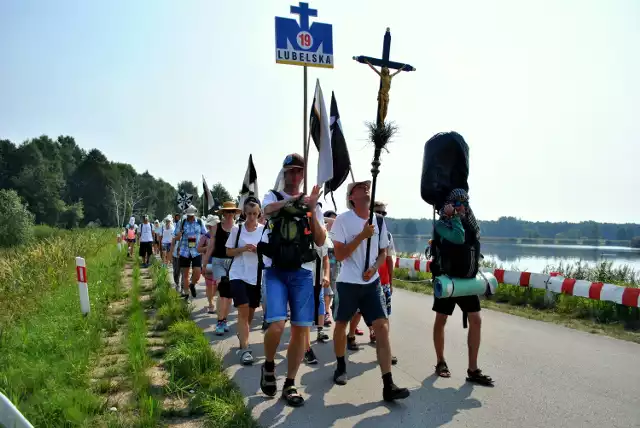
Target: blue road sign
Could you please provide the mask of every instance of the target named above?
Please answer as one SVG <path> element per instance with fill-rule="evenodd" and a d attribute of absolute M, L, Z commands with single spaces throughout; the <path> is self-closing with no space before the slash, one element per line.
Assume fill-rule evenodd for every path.
<path fill-rule="evenodd" d="M 299 15 L 299 23 L 293 18 L 275 17 L 276 63 L 316 67 L 333 68 L 334 64 L 333 59 L 332 24 L 316 22 L 309 24 L 309 17 L 317 17 L 317 10 L 309 8 L 308 3 L 300 2 L 298 6 L 290 6 L 290 13 Z"/>

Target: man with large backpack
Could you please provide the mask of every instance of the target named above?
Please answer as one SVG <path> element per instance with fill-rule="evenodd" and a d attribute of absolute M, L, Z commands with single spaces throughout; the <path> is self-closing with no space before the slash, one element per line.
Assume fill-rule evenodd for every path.
<path fill-rule="evenodd" d="M 305 160 L 298 154 L 291 154 L 286 157 L 274 189 L 269 191 L 263 199 L 264 212 L 269 218 L 265 232 L 258 247 L 258 253 L 264 267 L 264 278 L 266 291 L 267 321 L 269 325 L 264 338 L 265 362 L 261 369 L 260 387 L 267 396 L 275 396 L 277 392 L 274 361 L 287 318 L 287 305 L 291 309 L 291 337 L 287 352 L 288 370 L 281 397 L 291 406 L 298 407 L 304 405 L 304 399 L 298 392 L 294 384 L 294 380 L 304 355 L 307 337 L 315 318 L 313 273 L 318 259 L 318 250 L 325 242 L 326 232 L 322 215 L 318 202 L 321 192 L 319 186 L 314 186 L 310 196 L 306 196 L 299 190 L 304 177 Z"/>
<path fill-rule="evenodd" d="M 433 277 L 444 275 L 457 278 L 474 278 L 479 271 L 480 251 L 480 230 L 472 210 L 469 205 L 469 197 L 466 191 L 458 188 L 451 191 L 440 211 L 440 218 L 434 223 L 434 234 L 430 248 L 432 259 L 431 268 Z M 457 305 L 463 313 L 463 324 L 466 328 L 467 318 L 469 323 L 468 344 L 469 355 L 468 360 L 467 381 L 487 386 L 493 386 L 493 380 L 478 368 L 477 361 L 481 337 L 480 298 L 476 295 L 434 299 L 433 310 L 436 314 L 433 330 L 433 337 L 437 360 L 435 371 L 439 377 L 449 378 L 451 374 L 444 357 L 445 331 L 446 321 Z"/>
<path fill-rule="evenodd" d="M 410 394 L 408 389 L 399 387 L 394 384 L 391 371 L 392 363 L 392 355 L 389 334 L 389 326 L 385 300 L 380 282 L 378 270 L 386 261 L 386 250 L 390 244 L 384 220 L 379 227 L 377 219 L 369 225 L 370 181 L 349 183 L 347 190 L 347 204 L 350 210 L 338 216 L 332 225 L 331 234 L 335 250 L 336 259 L 343 262 L 336 286 L 337 292 L 334 337 L 334 346 L 337 362 L 337 366 L 332 380 L 338 385 L 346 385 L 348 379 L 345 359 L 347 339 L 347 325 L 359 308 L 367 325 L 372 326 L 375 333 L 377 355 L 383 382 L 382 394 L 385 401 L 391 401 L 407 398 Z M 369 251 L 370 265 L 366 265 L 367 239 L 371 239 Z"/>

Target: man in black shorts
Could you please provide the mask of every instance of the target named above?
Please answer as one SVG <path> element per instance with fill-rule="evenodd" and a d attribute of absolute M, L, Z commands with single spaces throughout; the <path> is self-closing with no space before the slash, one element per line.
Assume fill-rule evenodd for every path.
<path fill-rule="evenodd" d="M 440 218 L 435 225 L 435 234 L 432 241 L 432 271 L 435 276 L 443 274 L 459 278 L 472 278 L 476 276 L 479 270 L 480 245 L 479 241 L 480 231 L 472 211 L 468 204 L 468 194 L 462 189 L 455 189 L 451 193 L 440 213 Z M 433 310 L 436 314 L 433 331 L 433 338 L 437 359 L 436 372 L 439 376 L 449 378 L 451 374 L 444 358 L 445 327 L 448 316 L 452 315 L 456 305 L 462 310 L 464 320 L 468 319 L 469 328 L 468 339 L 468 360 L 467 381 L 489 386 L 493 385 L 493 380 L 478 368 L 477 361 L 481 338 L 481 309 L 479 295 L 444 298 L 434 298 Z"/>
<path fill-rule="evenodd" d="M 192 204 L 185 211 L 186 217 L 176 226 L 175 235 L 177 240 L 179 260 L 181 270 L 183 277 L 183 284 L 189 283 L 189 287 L 192 297 L 196 298 L 196 289 L 195 285 L 199 281 L 201 274 L 201 255 L 197 250 L 197 245 L 200 239 L 200 236 L 206 234 L 207 232 L 202 221 L 196 218 L 197 210 Z M 191 277 L 188 276 L 191 269 Z"/>

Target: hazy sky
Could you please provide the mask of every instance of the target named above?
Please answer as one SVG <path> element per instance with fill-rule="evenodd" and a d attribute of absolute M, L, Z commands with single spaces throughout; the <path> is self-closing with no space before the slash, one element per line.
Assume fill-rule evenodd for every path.
<path fill-rule="evenodd" d="M 335 69 L 309 68 L 309 104 L 318 77 L 328 103 L 333 89 L 337 98 L 356 178 L 370 177 L 371 150 L 363 122 L 375 119 L 378 78 L 372 71 L 350 59 L 355 55 L 380 56 L 385 27 L 392 29 L 391 59 L 415 65 L 417 71 L 396 76 L 391 87 L 388 119 L 395 121 L 401 130 L 383 159 L 377 196 L 388 202 L 393 217 L 431 217 L 430 207 L 420 199 L 419 187 L 424 141 L 439 131 L 456 130 L 466 138 L 471 150 L 470 196 L 478 219 L 494 219 L 508 215 L 530 220 L 638 222 L 640 103 L 640 3 L 636 0 L 434 1 L 325 0 L 309 2 L 319 15 L 315 20 L 333 24 Z M 72 135 L 83 149 L 98 148 L 111 160 L 128 163 L 174 184 L 186 178 L 199 185 L 203 173 L 211 185 L 220 180 L 234 195 L 240 188 L 249 153 L 253 153 L 261 194 L 272 186 L 285 154 L 302 150 L 302 67 L 275 64 L 274 16 L 289 16 L 290 0 L 241 0 L 54 1 L 0 0 L 0 136 L 18 143 L 40 135 Z M 310 177 L 315 177 L 317 154 L 312 146 Z M 344 188 L 335 195 L 340 209 L 344 209 Z"/>

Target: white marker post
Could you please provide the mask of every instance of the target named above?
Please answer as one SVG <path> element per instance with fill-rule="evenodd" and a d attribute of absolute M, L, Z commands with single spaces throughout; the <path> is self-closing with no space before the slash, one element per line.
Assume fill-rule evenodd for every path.
<path fill-rule="evenodd" d="M 6 396 L 0 393 L 0 425 L 13 428 L 33 428 L 33 426 L 20 412 Z"/>
<path fill-rule="evenodd" d="M 79 289 L 80 303 L 82 313 L 86 316 L 90 311 L 90 304 L 88 291 L 87 280 L 86 266 L 85 259 L 81 257 L 76 257 L 76 268 L 78 285 Z"/>
<path fill-rule="evenodd" d="M 120 233 L 118 233 L 117 235 L 116 233 L 117 242 L 117 246 L 119 251 L 121 251 L 122 247 L 122 240 L 121 242 L 122 237 Z"/>

